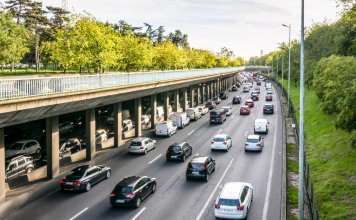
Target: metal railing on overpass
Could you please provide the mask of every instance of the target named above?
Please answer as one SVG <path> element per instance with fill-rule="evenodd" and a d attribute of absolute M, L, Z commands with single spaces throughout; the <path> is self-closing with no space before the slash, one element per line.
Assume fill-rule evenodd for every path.
<path fill-rule="evenodd" d="M 4 79 L 0 80 L 0 100 L 12 99 L 37 96 L 43 96 L 51 94 L 59 94 L 89 90 L 123 86 L 147 83 L 151 83 L 163 81 L 197 77 L 207 75 L 215 75 L 228 72 L 244 70 L 246 67 L 234 67 L 230 68 L 218 68 L 210 69 L 190 70 L 168 71 L 145 72 L 125 73 L 101 74 L 91 75 L 69 76 L 39 77 Z"/>

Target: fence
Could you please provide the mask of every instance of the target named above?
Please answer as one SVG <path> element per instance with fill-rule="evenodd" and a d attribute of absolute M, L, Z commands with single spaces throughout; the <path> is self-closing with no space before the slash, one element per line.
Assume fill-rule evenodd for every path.
<path fill-rule="evenodd" d="M 216 75 L 229 72 L 242 70 L 246 67 L 235 67 L 233 68 L 219 68 L 199 70 L 164 71 L 150 72 L 121 73 L 111 74 L 84 75 L 78 76 L 66 76 L 46 77 L 24 78 L 6 79 L 0 80 L 0 100 L 20 98 L 35 96 L 43 96 L 51 94 L 56 94 L 89 90 L 124 86 L 129 85 L 158 82 L 162 81 L 197 77 L 207 75 Z"/>
<path fill-rule="evenodd" d="M 303 167 L 304 171 L 304 183 L 305 201 L 307 208 L 307 214 L 310 220 L 319 220 L 319 218 L 316 201 L 314 198 L 313 183 L 311 182 L 309 169 L 309 165 L 307 165 L 305 151 L 304 152 L 304 163 Z M 297 146 L 299 146 L 299 127 L 297 122 L 296 113 L 292 102 L 290 98 L 290 105 L 288 110 L 289 116 L 290 117 L 292 118 L 295 123 L 296 134 L 296 138 Z M 273 78 L 269 78 L 272 80 L 282 89 L 283 93 L 284 96 L 288 98 L 288 93 L 281 83 L 277 81 Z"/>

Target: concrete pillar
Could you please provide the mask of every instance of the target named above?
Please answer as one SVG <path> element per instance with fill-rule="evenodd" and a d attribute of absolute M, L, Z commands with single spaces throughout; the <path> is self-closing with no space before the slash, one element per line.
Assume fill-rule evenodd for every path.
<path fill-rule="evenodd" d="M 197 87 L 196 90 L 197 104 L 198 105 L 202 104 L 201 103 L 200 91 L 200 87 Z"/>
<path fill-rule="evenodd" d="M 95 136 L 96 128 L 95 113 L 95 109 L 93 108 L 94 109 L 89 109 L 85 111 L 86 117 L 86 160 L 89 161 L 93 159 L 95 155 L 96 147 L 96 140 Z"/>
<path fill-rule="evenodd" d="M 205 100 L 204 87 L 202 84 L 199 89 L 200 89 L 200 104 L 204 104 Z"/>
<path fill-rule="evenodd" d="M 191 109 L 193 107 L 195 107 L 195 91 L 194 87 L 190 87 L 190 94 L 189 92 L 190 96 L 190 105 Z"/>
<path fill-rule="evenodd" d="M 215 95 L 213 96 L 217 96 L 218 94 L 217 87 L 217 83 L 215 80 L 213 83 L 213 87 L 214 93 Z"/>
<path fill-rule="evenodd" d="M 119 147 L 121 143 L 122 137 L 122 103 L 120 102 L 114 104 L 114 147 Z"/>
<path fill-rule="evenodd" d="M 187 106 L 187 89 L 185 86 L 183 89 L 183 111 L 185 112 L 186 111 L 188 107 Z"/>
<path fill-rule="evenodd" d="M 5 143 L 4 138 L 5 140 L 4 133 L 4 128 L 0 128 L 0 202 L 3 202 L 5 199 L 6 190 L 5 173 L 5 168 L 6 170 L 5 163 Z"/>
<path fill-rule="evenodd" d="M 179 111 L 179 105 L 180 107 L 179 102 L 179 89 L 175 89 L 177 90 L 174 90 L 174 111 L 177 112 Z"/>
<path fill-rule="evenodd" d="M 206 83 L 206 100 L 209 100 L 211 96 L 210 85 L 209 83 Z"/>
<path fill-rule="evenodd" d="M 156 116 L 157 100 L 157 95 L 155 94 L 153 95 L 151 95 L 151 129 L 154 129 L 155 127 L 156 121 L 156 117 L 158 116 Z"/>
<path fill-rule="evenodd" d="M 168 92 L 164 92 L 163 94 L 164 104 L 164 121 L 168 120 L 168 115 L 169 117 L 168 113 L 169 97 Z"/>
<path fill-rule="evenodd" d="M 141 99 L 142 98 L 136 98 L 135 101 L 135 136 L 138 137 L 142 135 L 141 117 L 142 112 Z"/>
<path fill-rule="evenodd" d="M 59 133 L 58 120 L 58 116 L 53 116 L 55 117 L 47 118 L 46 121 L 46 137 L 47 157 L 47 177 L 48 179 L 52 179 L 58 176 L 59 174 Z"/>

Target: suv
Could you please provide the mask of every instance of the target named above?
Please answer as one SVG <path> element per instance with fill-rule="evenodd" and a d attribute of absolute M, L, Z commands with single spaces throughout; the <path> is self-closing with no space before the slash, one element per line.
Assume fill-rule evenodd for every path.
<path fill-rule="evenodd" d="M 29 156 L 20 155 L 20 156 L 15 157 L 9 161 L 6 161 L 6 166 L 5 175 L 7 179 L 10 179 L 20 175 L 30 173 L 34 168 L 33 157 Z"/>
<path fill-rule="evenodd" d="M 207 182 L 208 182 L 210 174 L 215 171 L 215 166 L 216 164 L 215 159 L 209 156 L 196 156 L 189 162 L 186 171 L 186 179 L 189 180 L 194 178 L 198 178 L 203 179 Z"/>
<path fill-rule="evenodd" d="M 214 213 L 216 218 L 237 219 L 247 219 L 248 214 L 253 200 L 253 188 L 250 183 L 238 182 L 228 182 L 223 186 L 221 191 L 216 199 Z"/>
<path fill-rule="evenodd" d="M 171 144 L 167 150 L 166 155 L 166 157 L 167 161 L 172 160 L 180 160 L 185 161 L 186 157 L 192 155 L 192 146 L 190 145 L 186 142 L 179 143 L 175 142 L 176 143 Z"/>
<path fill-rule="evenodd" d="M 226 115 L 224 110 L 214 110 L 210 112 L 210 124 L 215 123 L 220 123 L 222 124 L 226 119 Z"/>
<path fill-rule="evenodd" d="M 156 141 L 146 137 L 139 137 L 131 141 L 129 148 L 129 152 L 132 153 L 140 153 L 147 154 L 148 151 L 156 148 Z"/>

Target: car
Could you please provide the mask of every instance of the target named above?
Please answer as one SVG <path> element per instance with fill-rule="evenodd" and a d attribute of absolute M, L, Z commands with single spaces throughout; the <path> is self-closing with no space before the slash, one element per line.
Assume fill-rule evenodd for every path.
<path fill-rule="evenodd" d="M 220 109 L 221 110 L 214 110 L 210 111 L 210 124 L 215 123 L 220 123 L 222 124 L 226 119 L 226 115 L 224 110 Z"/>
<path fill-rule="evenodd" d="M 68 175 L 60 181 L 61 189 L 61 190 L 78 191 L 89 191 L 92 187 L 94 185 L 105 179 L 106 179 L 110 178 L 111 174 L 111 168 L 107 166 L 99 165 L 82 165 L 72 169 L 69 175 Z"/>
<path fill-rule="evenodd" d="M 245 106 L 241 106 L 240 109 L 240 115 L 249 115 L 251 111 L 249 107 L 250 106 L 243 105 Z"/>
<path fill-rule="evenodd" d="M 167 136 L 169 137 L 177 132 L 178 127 L 177 126 L 173 121 L 169 120 L 168 121 L 164 121 L 156 124 L 155 129 L 155 135 L 158 136 Z"/>
<path fill-rule="evenodd" d="M 237 96 L 234 96 L 232 100 L 232 104 L 240 104 L 241 102 L 241 97 Z"/>
<path fill-rule="evenodd" d="M 247 219 L 253 200 L 253 188 L 250 183 L 242 182 L 228 182 L 223 185 L 215 201 L 214 210 L 214 214 L 216 218 L 233 219 Z"/>
<path fill-rule="evenodd" d="M 106 130 L 102 129 L 98 129 L 97 131 L 96 129 L 96 144 L 100 144 L 108 139 L 108 134 Z"/>
<path fill-rule="evenodd" d="M 261 82 L 259 81 L 257 81 L 257 85 L 260 86 L 261 84 Z"/>
<path fill-rule="evenodd" d="M 130 130 L 133 129 L 133 123 L 130 119 L 126 119 L 122 121 L 122 131 L 125 132 Z"/>
<path fill-rule="evenodd" d="M 232 107 L 230 106 L 224 106 L 220 109 L 224 110 L 224 111 L 226 115 L 226 116 L 230 116 L 232 113 Z"/>
<path fill-rule="evenodd" d="M 258 86 L 255 87 L 255 93 L 256 91 L 259 95 L 260 93 L 260 87 Z"/>
<path fill-rule="evenodd" d="M 186 179 L 187 181 L 193 179 L 202 179 L 206 182 L 208 182 L 210 174 L 215 171 L 215 168 L 216 164 L 215 159 L 210 156 L 196 156 L 188 163 L 186 171 Z"/>
<path fill-rule="evenodd" d="M 218 134 L 216 135 L 215 135 L 211 142 L 211 150 L 225 150 L 227 152 L 232 146 L 232 138 L 226 134 Z"/>
<path fill-rule="evenodd" d="M 250 91 L 250 87 L 246 86 L 244 86 L 243 89 L 243 93 L 248 93 Z"/>
<path fill-rule="evenodd" d="M 272 89 L 272 84 L 270 82 L 266 82 L 265 85 L 266 89 Z"/>
<path fill-rule="evenodd" d="M 202 114 L 197 107 L 195 108 L 189 108 L 186 110 L 186 114 L 187 113 L 189 118 L 191 119 L 189 120 L 194 120 L 196 121 L 201 118 Z"/>
<path fill-rule="evenodd" d="M 273 114 L 274 112 L 274 105 L 272 104 L 265 104 L 263 108 L 263 113 L 266 114 Z"/>
<path fill-rule="evenodd" d="M 141 205 L 141 202 L 151 194 L 155 192 L 157 186 L 156 179 L 151 177 L 145 176 L 130 176 L 122 179 L 116 185 L 110 194 L 110 202 L 113 207 L 132 206 L 138 209 Z"/>
<path fill-rule="evenodd" d="M 129 152 L 132 153 L 136 153 L 147 154 L 147 152 L 151 150 L 156 148 L 157 142 L 158 141 L 145 137 L 138 137 L 131 141 L 129 147 Z"/>
<path fill-rule="evenodd" d="M 207 107 L 208 107 L 209 110 L 216 108 L 216 103 L 213 101 L 207 101 L 205 105 Z"/>
<path fill-rule="evenodd" d="M 254 103 L 252 99 L 248 99 L 245 101 L 245 105 L 249 106 L 250 107 L 254 107 Z"/>
<path fill-rule="evenodd" d="M 17 177 L 21 175 L 30 173 L 31 172 L 35 169 L 35 167 L 32 156 L 19 155 L 11 159 L 12 160 L 5 161 L 5 175 L 6 179 L 11 179 Z"/>
<path fill-rule="evenodd" d="M 166 154 L 166 159 L 167 161 L 174 160 L 180 160 L 184 162 L 188 156 L 192 155 L 192 146 L 186 142 L 173 142 L 168 148 Z"/>
<path fill-rule="evenodd" d="M 221 103 L 221 99 L 218 97 L 214 97 L 212 101 L 214 101 L 216 105 L 220 104 Z"/>
<path fill-rule="evenodd" d="M 258 151 L 262 152 L 264 145 L 264 139 L 259 135 L 249 135 L 246 140 L 245 143 L 245 151 Z"/>
<path fill-rule="evenodd" d="M 169 118 L 173 123 L 174 124 L 179 128 L 183 128 L 188 125 L 190 124 L 190 118 L 189 118 L 187 113 L 185 112 L 177 112 L 169 116 Z"/>
<path fill-rule="evenodd" d="M 238 91 L 238 87 L 234 85 L 234 86 L 231 87 L 231 90 L 234 91 Z"/>
<path fill-rule="evenodd" d="M 5 156 L 6 158 L 10 158 L 19 155 L 29 155 L 36 154 L 36 155 L 40 154 L 41 150 L 41 147 L 38 141 L 36 140 L 20 140 L 22 141 L 18 141 L 11 145 L 5 152 Z"/>
<path fill-rule="evenodd" d="M 196 107 L 198 108 L 202 115 L 204 115 L 208 113 L 209 112 L 209 108 L 205 106 L 200 106 Z"/>
<path fill-rule="evenodd" d="M 272 101 L 273 97 L 272 99 L 272 94 L 268 94 L 265 96 L 265 100 L 268 101 Z"/>
<path fill-rule="evenodd" d="M 262 77 L 261 75 L 259 78 L 260 81 L 263 81 L 264 79 L 263 75 Z"/>
<path fill-rule="evenodd" d="M 255 119 L 254 126 L 254 131 L 255 135 L 257 133 L 261 133 L 268 134 L 268 127 L 269 121 L 268 123 L 267 119 Z"/>
<path fill-rule="evenodd" d="M 59 129 L 59 133 L 62 134 L 72 133 L 74 128 L 73 123 L 71 122 L 65 122 L 61 123 L 58 125 Z"/>
<path fill-rule="evenodd" d="M 228 93 L 225 91 L 224 91 L 220 93 L 219 96 L 220 99 L 224 99 L 224 100 L 228 98 Z"/>
<path fill-rule="evenodd" d="M 251 89 L 253 86 L 253 81 L 249 83 L 248 84 L 248 85 Z"/>
<path fill-rule="evenodd" d="M 273 90 L 271 89 L 267 89 L 267 94 L 273 94 Z"/>
<path fill-rule="evenodd" d="M 72 153 L 80 152 L 78 151 L 82 150 L 82 145 L 79 139 L 77 138 L 71 138 L 67 140 L 66 140 L 61 144 L 59 152 L 60 158 L 63 158 L 65 154 L 69 153 L 73 154 Z"/>
<path fill-rule="evenodd" d="M 259 98 L 258 94 L 253 94 L 252 93 L 251 98 L 253 101 L 258 101 L 259 99 Z"/>
<path fill-rule="evenodd" d="M 259 96 L 259 92 L 256 90 L 255 90 L 251 92 L 251 97 L 254 95 Z"/>
<path fill-rule="evenodd" d="M 238 88 L 240 88 L 240 83 L 238 82 L 234 85 Z"/>
<path fill-rule="evenodd" d="M 141 125 L 147 125 L 145 126 L 149 125 L 150 121 L 150 116 L 146 115 L 142 115 L 141 118 Z"/>

